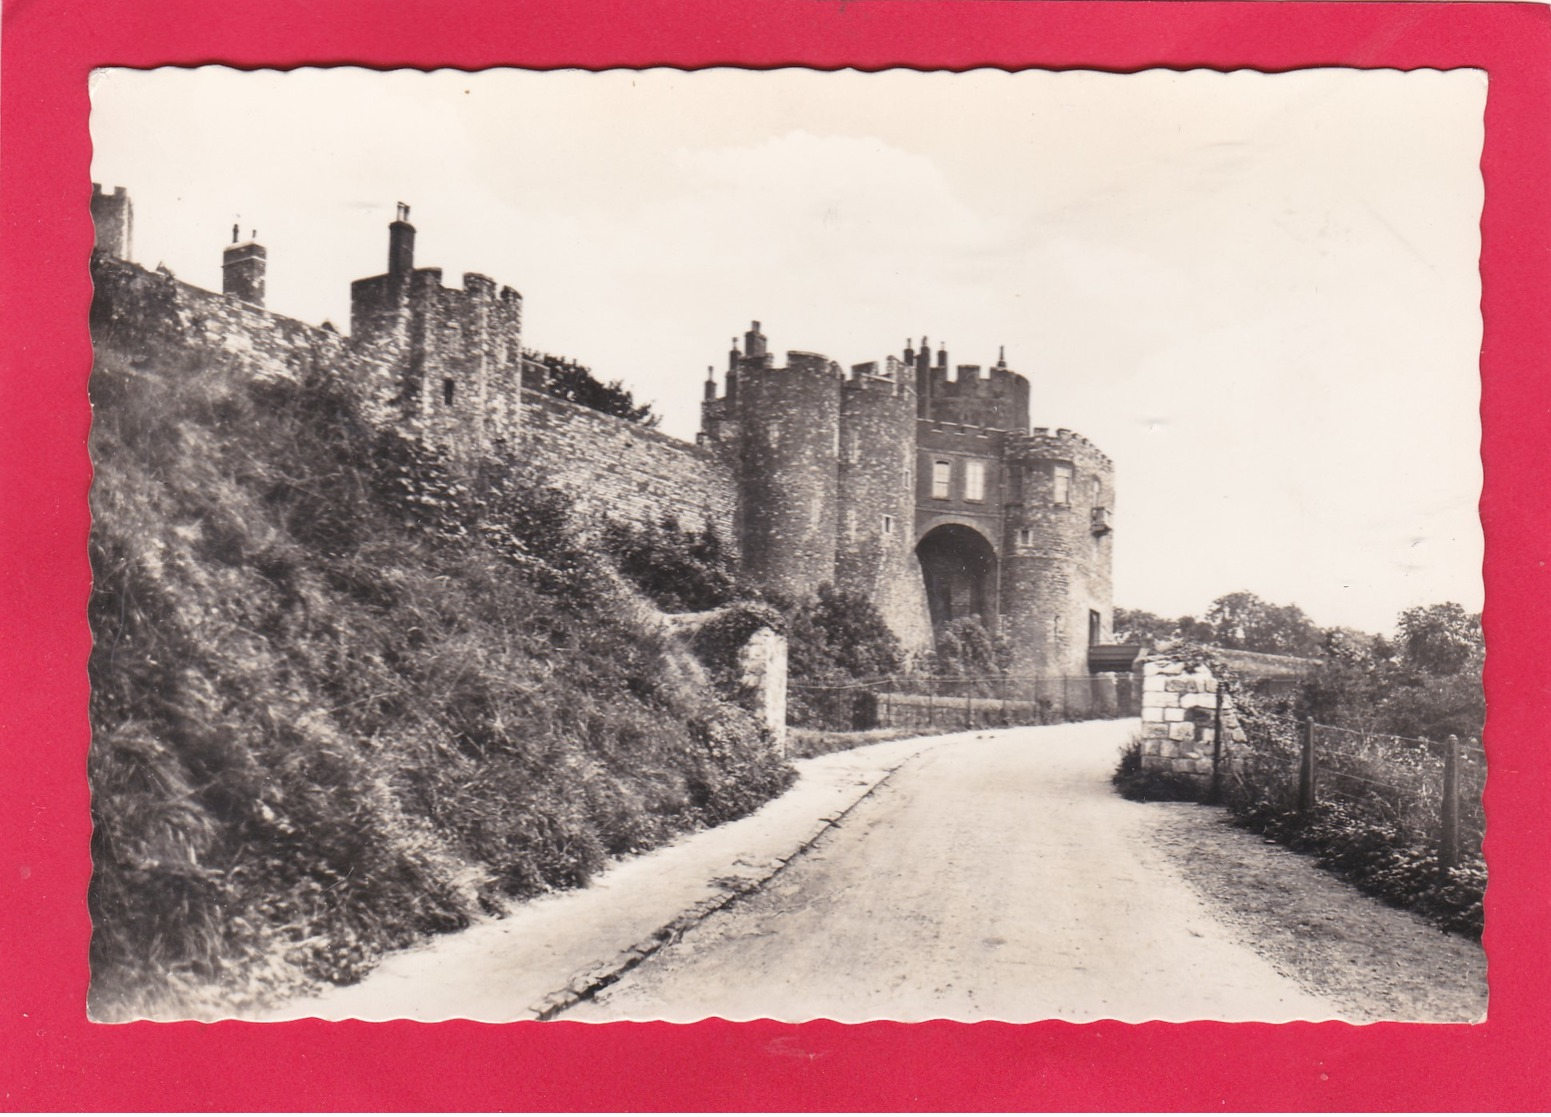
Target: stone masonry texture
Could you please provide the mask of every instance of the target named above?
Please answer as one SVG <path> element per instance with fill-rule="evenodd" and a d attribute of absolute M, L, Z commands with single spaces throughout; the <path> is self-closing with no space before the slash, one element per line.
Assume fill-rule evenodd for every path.
<path fill-rule="evenodd" d="M 516 289 L 472 272 L 450 287 L 439 268 L 415 266 L 415 230 L 403 204 L 390 228 L 386 272 L 352 282 L 350 334 L 310 325 L 264 309 L 264 248 L 233 245 L 224 293 L 205 291 L 130 262 L 132 213 L 127 191 L 94 188 L 93 337 L 146 360 L 173 347 L 202 359 L 236 363 L 257 378 L 333 377 L 355 393 L 369 422 L 397 427 L 459 459 L 530 465 L 573 499 L 582 519 L 650 523 L 671 516 L 687 529 L 713 528 L 753 582 L 798 598 L 829 584 L 870 599 L 907 648 L 922 652 L 932 645 L 932 600 L 944 620 L 973 614 L 1009 645 L 1015 675 L 1085 675 L 1089 643 L 1106 641 L 1112 624 L 1113 466 L 1103 453 L 1072 431 L 1029 427 L 1030 384 L 1000 357 L 994 365 L 950 365 L 946 347 L 927 345 L 845 370 L 825 355 L 791 350 L 779 366 L 758 322 L 731 348 L 720 392 L 713 373 L 705 384 L 701 433 L 694 444 L 524 388 L 523 327 L 523 299 Z"/>

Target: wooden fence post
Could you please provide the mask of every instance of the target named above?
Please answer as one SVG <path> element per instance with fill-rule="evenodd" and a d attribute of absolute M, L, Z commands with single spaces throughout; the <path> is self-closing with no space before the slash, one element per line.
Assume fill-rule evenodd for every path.
<path fill-rule="evenodd" d="M 1445 743 L 1441 817 L 1441 829 L 1438 864 L 1440 876 L 1446 877 L 1449 871 L 1457 865 L 1459 853 L 1459 743 L 1456 735 L 1450 734 Z"/>
<path fill-rule="evenodd" d="M 1215 706 L 1213 724 L 1213 751 L 1211 780 L 1209 794 L 1209 803 L 1221 803 L 1222 785 L 1221 769 L 1223 752 L 1222 736 L 1223 730 L 1222 724 L 1223 696 L 1222 685 L 1219 681 L 1218 689 L 1215 693 Z"/>
<path fill-rule="evenodd" d="M 1301 814 L 1313 810 L 1316 800 L 1315 723 L 1311 717 L 1307 723 L 1299 772 L 1298 809 Z"/>
<path fill-rule="evenodd" d="M 973 694 L 974 684 L 973 680 L 966 683 L 965 694 L 966 729 L 973 729 L 974 725 Z"/>
<path fill-rule="evenodd" d="M 928 675 L 927 728 L 936 729 L 935 718 L 935 675 Z"/>

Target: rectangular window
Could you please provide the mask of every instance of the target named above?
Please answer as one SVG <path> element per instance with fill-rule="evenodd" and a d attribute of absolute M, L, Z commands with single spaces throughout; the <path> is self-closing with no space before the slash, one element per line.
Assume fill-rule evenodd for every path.
<path fill-rule="evenodd" d="M 894 517 L 886 514 L 882 516 L 882 533 L 885 535 L 892 535 L 894 531 Z"/>
<path fill-rule="evenodd" d="M 1060 505 L 1066 505 L 1070 504 L 1073 473 L 1071 466 L 1057 465 L 1054 470 L 1053 503 Z"/>
<path fill-rule="evenodd" d="M 970 460 L 965 463 L 964 498 L 968 501 L 980 502 L 985 500 L 985 485 L 986 469 L 984 461 Z"/>
<path fill-rule="evenodd" d="M 453 380 L 449 378 L 443 380 L 443 396 L 445 405 L 450 406 L 454 403 L 455 385 Z"/>
<path fill-rule="evenodd" d="M 1016 535 L 1017 546 L 1024 547 L 1033 545 L 1033 530 L 1029 528 L 1018 528 Z"/>
<path fill-rule="evenodd" d="M 939 499 L 947 499 L 950 495 L 952 464 L 950 460 L 935 460 L 933 464 L 931 497 Z"/>

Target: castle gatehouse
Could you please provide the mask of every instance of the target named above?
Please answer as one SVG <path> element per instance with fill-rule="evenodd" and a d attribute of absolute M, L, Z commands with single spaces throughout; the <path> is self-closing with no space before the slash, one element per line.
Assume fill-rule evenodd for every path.
<path fill-rule="evenodd" d="M 825 355 L 793 350 L 778 365 L 759 321 L 734 342 L 719 380 L 713 367 L 704 381 L 701 430 L 695 444 L 549 396 L 540 389 L 552 358 L 523 346 L 523 296 L 481 274 L 464 274 L 460 287 L 445 286 L 441 269 L 415 265 L 415 227 L 402 203 L 390 227 L 386 271 L 352 282 L 350 334 L 276 314 L 265 307 L 267 249 L 236 229 L 223 257 L 223 292 L 209 292 L 132 263 L 132 209 L 127 192 L 94 187 L 93 328 L 109 323 L 120 340 L 137 333 L 248 367 L 254 376 L 299 378 L 308 370 L 325 370 L 349 383 L 371 421 L 396 425 L 456 455 L 529 460 L 572 496 L 582 518 L 678 522 L 715 529 L 755 583 L 798 597 L 826 584 L 870 598 L 907 648 L 926 649 L 935 625 L 973 615 L 1008 645 L 1015 674 L 1087 674 L 1089 647 L 1107 641 L 1111 626 L 1114 481 L 1111 461 L 1078 433 L 1030 425 L 1030 384 L 999 355 L 994 365 L 950 364 L 946 348 L 908 342 L 899 355 L 844 368 Z"/>

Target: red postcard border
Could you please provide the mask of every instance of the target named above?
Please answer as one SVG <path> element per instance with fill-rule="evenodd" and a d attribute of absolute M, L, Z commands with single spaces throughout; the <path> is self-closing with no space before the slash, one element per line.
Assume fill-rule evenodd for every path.
<path fill-rule="evenodd" d="M 1548 1104 L 1547 949 L 1548 686 L 1541 675 L 1551 501 L 1546 500 L 1551 345 L 1551 14 L 1542 4 L 819 0 L 441 0 L 155 0 L 4 0 L 0 53 L 0 317 L 6 335 L 0 381 L 0 759 L 0 1104 L 9 1109 L 783 1109 L 1542 1109 Z M 1489 1021 L 1475 1026 L 1003 1024 L 731 1024 L 665 1025 L 330 1023 L 102 1026 L 85 1021 L 89 812 L 86 782 L 87 520 L 89 161 L 87 76 L 93 66 L 212 63 L 242 66 L 703 66 L 1148 68 L 1479 67 L 1489 72 L 1483 228 L 1483 393 L 1489 724 L 1488 946 L 1493 994 Z"/>

